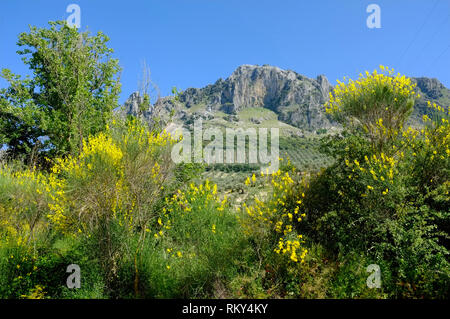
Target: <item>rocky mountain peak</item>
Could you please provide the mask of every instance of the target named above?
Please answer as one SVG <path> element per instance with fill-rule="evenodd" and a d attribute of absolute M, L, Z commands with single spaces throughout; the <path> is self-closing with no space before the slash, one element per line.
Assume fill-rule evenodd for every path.
<path fill-rule="evenodd" d="M 180 95 L 177 104 L 169 98 L 162 98 L 157 101 L 147 116 L 162 116 L 175 113 L 175 117 L 188 122 L 193 109 L 204 116 L 213 117 L 215 112 L 221 112 L 226 114 L 235 115 L 246 108 L 258 107 L 267 109 L 275 113 L 279 120 L 294 126 L 310 130 L 330 126 L 330 122 L 324 113 L 323 104 L 327 99 L 332 87 L 324 75 L 319 75 L 316 79 L 312 79 L 290 70 L 284 70 L 278 67 L 266 65 L 261 66 L 244 64 L 240 66 L 225 80 L 219 79 L 215 83 L 202 88 L 188 88 Z M 134 92 L 125 103 L 124 107 L 126 114 L 138 114 L 140 99 L 138 92 Z"/>
<path fill-rule="evenodd" d="M 332 91 L 333 87 L 332 86 L 325 75 L 318 75 L 316 79 L 316 80 L 320 86 L 320 89 L 323 94 L 328 95 L 328 93 Z M 327 95 L 326 98 L 328 97 Z"/>
<path fill-rule="evenodd" d="M 228 121 L 239 121 L 239 113 L 247 108 L 262 108 L 274 113 L 277 120 L 303 130 L 312 131 L 323 128 L 335 126 L 326 115 L 324 108 L 324 104 L 328 99 L 333 88 L 325 75 L 319 75 L 315 78 L 310 78 L 290 70 L 284 70 L 278 67 L 267 65 L 262 66 L 245 64 L 235 69 L 227 79 L 218 79 L 215 83 L 202 88 L 189 88 L 179 95 L 179 99 L 175 102 L 171 97 L 160 98 L 149 111 L 144 112 L 143 116 L 149 119 L 153 118 L 172 118 L 181 124 L 192 123 L 195 118 L 201 117 L 206 120 L 213 119 L 218 116 Z M 425 99 L 445 103 L 450 100 L 450 90 L 446 89 L 437 79 L 423 78 L 413 78 L 423 96 L 415 105 L 416 114 L 421 114 L 425 112 Z M 123 109 L 128 114 L 139 114 L 139 104 L 143 102 L 138 92 L 134 92 L 126 102 Z"/>
<path fill-rule="evenodd" d="M 438 99 L 442 94 L 442 90 L 445 88 L 444 86 L 438 79 L 434 78 L 419 77 L 414 79 L 416 81 L 417 85 L 417 86 L 421 91 L 429 96 L 434 99 Z"/>
<path fill-rule="evenodd" d="M 134 91 L 125 102 L 123 108 L 125 113 L 135 115 L 139 114 L 139 106 L 142 102 L 143 104 L 143 99 L 138 91 Z"/>

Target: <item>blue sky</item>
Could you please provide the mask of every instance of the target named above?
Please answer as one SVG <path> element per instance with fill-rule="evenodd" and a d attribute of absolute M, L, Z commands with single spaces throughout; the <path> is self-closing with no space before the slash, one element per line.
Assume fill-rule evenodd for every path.
<path fill-rule="evenodd" d="M 380 64 L 389 66 L 406 75 L 436 77 L 450 89 L 450 0 L 318 0 L 314 1 L 290 0 L 145 0 L 136 1 L 71 0 L 0 0 L 0 68 L 8 68 L 17 73 L 25 75 L 27 71 L 16 52 L 17 34 L 28 30 L 28 25 L 46 26 L 48 21 L 66 19 L 69 15 L 66 11 L 67 6 L 73 2 L 81 7 L 81 29 L 89 28 L 91 32 L 104 31 L 111 39 L 109 46 L 113 48 L 123 70 L 121 103 L 137 88 L 143 60 L 150 66 L 153 81 L 160 87 L 162 95 L 168 95 L 173 85 L 182 90 L 191 87 L 201 87 L 227 77 L 241 64 L 269 64 L 292 70 L 312 78 L 324 73 L 333 85 L 344 76 L 356 77 L 363 70 L 372 70 Z M 366 25 L 366 7 L 373 2 L 381 7 L 381 29 L 369 29 Z M 0 87 L 7 85 L 0 79 Z"/>

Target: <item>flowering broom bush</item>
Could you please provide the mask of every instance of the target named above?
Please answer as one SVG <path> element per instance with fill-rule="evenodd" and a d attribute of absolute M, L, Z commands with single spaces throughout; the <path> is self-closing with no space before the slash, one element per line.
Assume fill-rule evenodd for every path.
<path fill-rule="evenodd" d="M 245 246 L 245 239 L 239 225 L 237 218 L 229 206 L 226 197 L 219 197 L 216 184 L 212 184 L 208 180 L 199 184 L 191 183 L 187 189 L 182 190 L 178 189 L 172 196 L 165 198 L 165 206 L 162 210 L 153 228 L 146 229 L 148 236 L 144 250 L 144 257 L 141 261 L 143 270 L 142 289 L 148 297 L 162 297 L 166 298 L 181 297 L 203 297 L 213 294 L 217 285 L 226 285 L 239 269 L 239 261 L 243 259 L 243 253 Z"/>
<path fill-rule="evenodd" d="M 421 96 L 414 91 L 416 85 L 407 77 L 403 76 L 398 73 L 394 76 L 394 69 L 390 69 L 384 66 L 380 65 L 380 71 L 374 70 L 372 74 L 366 71 L 365 75 L 360 74 L 359 79 L 355 81 L 349 78 L 348 83 L 338 81 L 338 84 L 330 94 L 329 101 L 325 104 L 326 112 L 331 115 L 338 121 L 353 130 L 361 130 L 367 136 L 374 146 L 382 148 L 384 144 L 391 142 L 393 138 L 403 127 L 405 121 L 411 112 L 416 98 Z"/>
<path fill-rule="evenodd" d="M 2 296 L 30 297 L 65 296 L 72 298 L 113 296 L 148 297 L 164 297 L 203 295 L 213 289 L 212 284 L 235 272 L 234 258 L 229 257 L 241 253 L 242 236 L 237 219 L 231 212 L 225 198 L 219 198 L 216 185 L 207 182 L 185 188 L 184 184 L 191 168 L 186 165 L 176 166 L 170 158 L 171 147 L 175 141 L 165 132 L 153 132 L 137 120 L 115 120 L 106 130 L 84 141 L 80 154 L 54 160 L 50 173 L 3 167 L 0 175 L 1 251 L 1 255 L 11 255 L 27 264 L 16 264 L 15 259 L 5 258 L 0 265 L 5 274 L 0 281 L 9 290 L 1 291 Z M 82 269 L 90 269 L 84 274 L 83 289 L 71 292 L 64 288 L 65 267 L 72 263 L 79 264 Z M 45 278 L 44 272 L 62 274 L 52 281 Z M 42 272 L 34 269 L 43 263 Z M 201 287 L 201 292 L 194 292 Z"/>
<path fill-rule="evenodd" d="M 225 297 L 376 297 L 447 298 L 450 274 L 449 251 L 450 206 L 449 202 L 450 144 L 449 109 L 432 103 L 421 127 L 403 127 L 417 95 L 410 80 L 382 66 L 380 72 L 367 73 L 356 80 L 338 84 L 326 106 L 329 113 L 344 126 L 343 133 L 323 138 L 322 150 L 335 159 L 330 166 L 315 174 L 305 174 L 294 169 L 288 160 L 273 174 L 261 172 L 247 177 L 243 191 L 257 194 L 233 205 L 209 180 L 190 183 L 195 171 L 191 165 L 173 163 L 170 158 L 173 139 L 165 131 L 152 131 L 137 119 L 113 120 L 105 130 L 83 140 L 80 152 L 48 161 L 49 171 L 40 171 L 8 163 L 0 168 L 0 296 L 18 298 L 66 297 L 70 298 Z M 81 265 L 83 280 L 82 289 L 70 290 L 65 287 L 65 267 L 73 263 Z M 381 267 L 382 287 L 371 291 L 366 284 L 366 266 L 373 262 Z"/>
<path fill-rule="evenodd" d="M 448 122 L 448 110 L 439 106 L 429 104 L 437 112 L 434 121 L 425 116 L 423 128 L 402 127 L 411 106 L 410 102 L 416 95 L 409 79 L 399 75 L 394 77 L 389 69 L 388 74 L 368 73 L 357 81 L 339 85 L 326 108 L 348 129 L 340 136 L 328 137 L 324 142 L 323 149 L 336 160 L 334 164 L 312 179 L 303 204 L 307 218 L 305 229 L 307 235 L 336 254 L 358 252 L 381 267 L 385 281 L 382 288 L 386 295 L 400 297 L 433 297 L 446 295 L 445 288 L 449 283 L 450 266 L 448 261 L 449 201 L 448 193 L 449 183 L 449 146 L 450 128 Z"/>
<path fill-rule="evenodd" d="M 271 174 L 265 174 L 261 171 L 261 178 L 265 179 L 264 184 L 270 184 L 272 189 L 265 199 L 259 199 L 257 195 L 254 199 L 254 205 L 241 204 L 244 212 L 244 218 L 242 218 L 242 224 L 247 234 L 255 238 L 257 242 L 272 245 L 272 251 L 283 256 L 287 256 L 290 261 L 295 263 L 303 261 L 308 249 L 303 247 L 303 236 L 297 232 L 297 226 L 306 215 L 301 209 L 302 200 L 293 195 L 299 188 L 296 182 L 291 178 L 290 173 L 295 172 L 284 168 L 284 170 L 279 170 Z M 256 184 L 256 177 L 254 174 L 251 179 L 247 178 L 246 185 Z"/>
<path fill-rule="evenodd" d="M 123 236 L 137 234 L 141 237 L 145 236 L 145 231 L 156 219 L 158 205 L 177 183 L 174 177 L 174 166 L 169 159 L 171 143 L 176 142 L 165 132 L 157 133 L 151 132 L 136 120 L 127 123 L 117 120 L 111 128 L 94 136 L 83 142 L 83 148 L 80 154 L 55 160 L 49 174 L 32 170 L 15 170 L 5 167 L 1 170 L 0 185 L 2 189 L 0 203 L 3 243 L 13 240 L 19 243 L 26 241 L 30 246 L 34 245 L 34 238 L 37 231 L 43 239 L 49 233 L 87 242 L 97 241 L 97 247 L 90 246 L 89 252 L 102 266 L 108 283 L 113 282 L 117 269 L 117 263 L 123 254 L 139 255 L 139 249 L 131 253 L 124 244 Z"/>

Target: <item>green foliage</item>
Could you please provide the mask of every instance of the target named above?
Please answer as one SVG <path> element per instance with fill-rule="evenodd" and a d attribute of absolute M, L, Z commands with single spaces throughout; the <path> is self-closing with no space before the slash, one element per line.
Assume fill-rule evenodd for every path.
<path fill-rule="evenodd" d="M 280 142 L 281 166 L 274 174 L 261 173 L 258 165 L 206 165 L 209 175 L 228 175 L 220 186 L 201 179 L 204 165 L 172 163 L 170 156 L 174 139 L 159 127 L 163 124 L 157 117 L 151 127 L 140 118 L 111 118 L 111 111 L 116 106 L 119 87 L 117 79 L 118 62 L 110 57 L 112 51 L 106 47 L 107 37 L 101 33 L 93 37 L 70 28 L 63 22 L 50 22 L 50 29 L 33 28 L 19 37 L 24 62 L 33 72 L 33 78 L 22 79 L 5 69 L 2 74 L 11 86 L 0 91 L 0 144 L 7 144 L 9 155 L 20 160 L 0 165 L 0 298 L 203 298 L 207 297 L 270 298 L 448 298 L 450 282 L 449 243 L 450 215 L 449 184 L 450 166 L 450 129 L 448 109 L 429 104 L 433 118 L 423 117 L 425 125 L 419 129 L 403 127 L 416 95 L 410 80 L 382 67 L 383 74 L 369 74 L 347 84 L 339 83 L 326 108 L 346 129 L 332 137 L 325 129 L 317 130 L 318 135 L 324 134 L 319 152 L 315 139 L 282 138 Z M 65 286 L 68 264 L 80 265 L 82 282 L 80 289 L 71 290 Z M 381 270 L 381 289 L 369 289 L 367 282 L 366 266 L 377 263 Z M 151 105 L 146 82 L 144 86 L 141 114 Z M 46 171 L 34 166 L 44 154 L 49 157 Z M 230 189 L 243 196 L 226 199 Z M 183 94 L 174 88 L 175 103 Z"/>
<path fill-rule="evenodd" d="M 353 130 L 360 130 L 368 137 L 372 144 L 381 150 L 385 144 L 389 144 L 398 130 L 403 128 L 404 123 L 411 112 L 414 104 L 415 98 L 420 96 L 414 92 L 416 85 L 412 83 L 410 79 L 399 74 L 393 76 L 394 70 L 380 65 L 380 74 L 376 70 L 371 74 L 366 71 L 365 75 L 360 74 L 359 80 L 354 81 L 350 78 L 348 83 L 339 82 L 330 97 L 329 101 L 325 105 L 327 113 L 331 114 L 336 120 Z M 379 126 L 384 123 L 383 127 Z"/>
<path fill-rule="evenodd" d="M 62 250 L 55 246 L 48 245 L 48 242 L 36 241 L 33 248 L 20 241 L 0 246 L 0 298 L 45 298 L 49 296 L 56 298 L 64 296 L 65 291 L 69 289 L 65 287 L 67 275 L 64 271 L 68 265 L 74 263 L 78 264 L 85 269 L 90 269 L 83 280 L 89 287 L 89 278 L 95 271 L 95 266 L 80 254 L 80 250 L 73 249 L 77 245 L 73 242 L 70 243 L 69 249 Z M 39 294 L 35 294 L 38 290 Z"/>
<path fill-rule="evenodd" d="M 10 83 L 9 88 L 0 90 L 0 144 L 7 144 L 9 154 L 13 157 L 24 157 L 30 161 L 40 152 L 46 152 L 49 157 L 59 156 L 80 151 L 83 139 L 104 129 L 113 110 L 117 105 L 117 100 L 120 87 L 117 76 L 119 70 L 118 61 L 110 57 L 112 52 L 106 45 L 108 37 L 100 32 L 95 36 L 90 36 L 88 32 L 79 33 L 75 28 L 71 28 L 63 21 L 49 23 L 50 29 L 31 27 L 30 32 L 20 34 L 18 44 L 23 50 L 18 51 L 25 63 L 33 73 L 33 77 L 23 80 L 6 69 L 2 70 L 2 77 Z"/>
<path fill-rule="evenodd" d="M 344 132 L 339 136 L 328 137 L 323 140 L 322 150 L 335 159 L 334 164 L 312 178 L 305 191 L 304 208 L 308 221 L 301 226 L 312 241 L 319 243 L 336 256 L 351 256 L 358 252 L 363 260 L 370 260 L 382 267 L 383 279 L 383 291 L 388 297 L 439 298 L 447 296 L 450 272 L 448 234 L 450 218 L 449 187 L 449 140 L 450 128 L 448 120 L 448 111 L 441 109 L 441 116 L 435 121 L 431 121 L 422 129 L 395 127 L 388 129 L 382 123 L 376 124 L 383 140 L 383 135 L 389 135 L 390 144 L 374 143 L 370 137 L 356 128 Z M 344 270 L 345 276 L 349 276 L 349 272 Z"/>
<path fill-rule="evenodd" d="M 213 292 L 215 284 L 229 281 L 237 271 L 237 261 L 241 258 L 244 241 L 243 233 L 239 231 L 238 222 L 236 218 L 226 205 L 225 201 L 220 201 L 214 194 L 214 188 L 207 182 L 198 186 L 193 185 L 187 192 L 178 192 L 170 201 L 157 224 L 161 230 L 150 231 L 150 237 L 146 239 L 142 253 L 138 258 L 140 267 L 139 274 L 140 291 L 145 297 L 170 298 L 205 297 Z"/>

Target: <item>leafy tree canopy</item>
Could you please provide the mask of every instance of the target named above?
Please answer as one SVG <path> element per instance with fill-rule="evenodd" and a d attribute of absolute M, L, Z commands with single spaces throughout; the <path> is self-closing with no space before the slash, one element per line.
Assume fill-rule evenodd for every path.
<path fill-rule="evenodd" d="M 7 69 L 1 70 L 1 76 L 9 82 L 9 87 L 0 91 L 0 144 L 8 145 L 8 154 L 12 157 L 22 157 L 31 161 L 35 155 L 45 153 L 48 157 L 60 156 L 81 151 L 83 139 L 104 129 L 113 110 L 116 106 L 120 87 L 118 74 L 120 69 L 117 59 L 111 58 L 113 50 L 107 47 L 108 37 L 100 31 L 94 37 L 87 31 L 81 32 L 67 25 L 65 21 L 49 22 L 50 28 L 30 27 L 30 32 L 19 34 L 18 46 L 22 49 L 17 52 L 32 72 L 32 77 L 28 76 L 24 79 Z"/>

